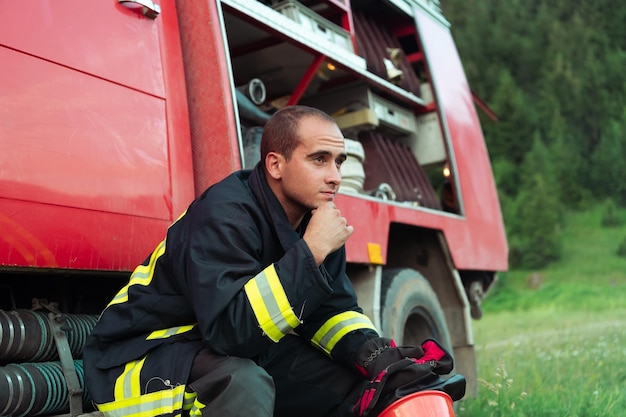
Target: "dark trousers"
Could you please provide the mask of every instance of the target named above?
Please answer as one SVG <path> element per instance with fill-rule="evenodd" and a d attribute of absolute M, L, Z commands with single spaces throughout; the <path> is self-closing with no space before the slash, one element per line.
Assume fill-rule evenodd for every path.
<path fill-rule="evenodd" d="M 203 411 L 203 415 L 216 416 L 297 417 L 342 417 L 351 415 L 351 408 L 360 395 L 364 379 L 355 371 L 333 361 L 301 338 L 289 335 L 274 345 L 253 362 L 252 360 L 214 355 L 207 350 L 201 351 L 196 357 L 191 371 L 189 387 L 195 391 L 200 401 L 208 405 Z"/>
<path fill-rule="evenodd" d="M 274 402 L 274 386 L 272 378 L 252 360 L 243 358 L 215 355 L 205 348 L 197 354 L 192 366 L 187 389 L 196 393 L 198 401 L 206 406 L 202 411 L 202 416 L 237 417 L 246 417 L 250 416 L 269 417 L 273 416 Z"/>

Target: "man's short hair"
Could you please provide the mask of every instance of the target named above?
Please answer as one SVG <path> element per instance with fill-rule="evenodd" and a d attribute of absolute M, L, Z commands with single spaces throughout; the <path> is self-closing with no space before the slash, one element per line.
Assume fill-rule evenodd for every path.
<path fill-rule="evenodd" d="M 261 140 L 260 153 L 262 163 L 264 163 L 266 157 L 269 152 L 275 152 L 281 154 L 289 161 L 300 140 L 298 133 L 299 121 L 308 117 L 315 117 L 333 123 L 337 123 L 331 116 L 319 109 L 301 105 L 286 106 L 274 113 L 264 126 Z"/>

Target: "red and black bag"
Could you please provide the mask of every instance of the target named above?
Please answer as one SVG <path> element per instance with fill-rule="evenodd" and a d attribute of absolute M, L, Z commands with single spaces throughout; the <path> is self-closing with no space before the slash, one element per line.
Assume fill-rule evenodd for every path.
<path fill-rule="evenodd" d="M 375 339 L 364 346 L 357 355 L 357 368 L 371 378 L 366 384 L 360 398 L 352 410 L 354 414 L 361 417 L 371 415 L 376 415 L 385 408 L 397 400 L 415 392 L 426 390 L 437 390 L 447 392 L 455 402 L 464 396 L 466 383 L 465 379 L 462 375 L 456 374 L 449 378 L 442 378 L 453 370 L 453 358 L 439 343 L 432 339 L 425 340 L 420 347 L 397 347 L 394 342 L 389 339 Z"/>

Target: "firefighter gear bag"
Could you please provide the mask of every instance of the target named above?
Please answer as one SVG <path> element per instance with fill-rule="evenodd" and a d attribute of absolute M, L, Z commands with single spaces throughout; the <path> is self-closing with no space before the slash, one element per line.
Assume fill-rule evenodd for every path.
<path fill-rule="evenodd" d="M 439 343 L 432 339 L 425 340 L 420 347 L 396 347 L 392 340 L 383 338 L 368 342 L 357 352 L 357 368 L 367 370 L 366 374 L 371 378 L 365 386 L 363 391 L 352 411 L 356 415 L 362 417 L 370 415 L 376 415 L 385 408 L 397 400 L 415 392 L 426 390 L 436 390 L 443 391 L 450 395 L 454 401 L 461 399 L 465 393 L 465 378 L 460 375 L 455 375 L 447 380 L 440 376 L 450 373 L 453 368 L 453 360 L 451 356 Z"/>

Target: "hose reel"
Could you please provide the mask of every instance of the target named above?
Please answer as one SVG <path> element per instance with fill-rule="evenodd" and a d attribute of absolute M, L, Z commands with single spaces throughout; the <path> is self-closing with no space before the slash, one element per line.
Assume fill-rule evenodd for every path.
<path fill-rule="evenodd" d="M 69 403 L 69 415 L 73 417 L 82 414 L 84 407 L 89 407 L 90 400 L 84 386 L 84 373 L 82 360 L 73 358 L 81 356 L 87 337 L 95 324 L 97 317 L 88 315 L 66 315 L 61 313 L 55 303 L 49 303 L 45 300 L 33 300 L 34 310 L 0 311 L 0 356 L 3 362 L 16 361 L 21 363 L 10 363 L 0 368 L 0 390 L 3 394 L 0 398 L 0 415 L 10 415 L 16 417 L 67 412 Z"/>

